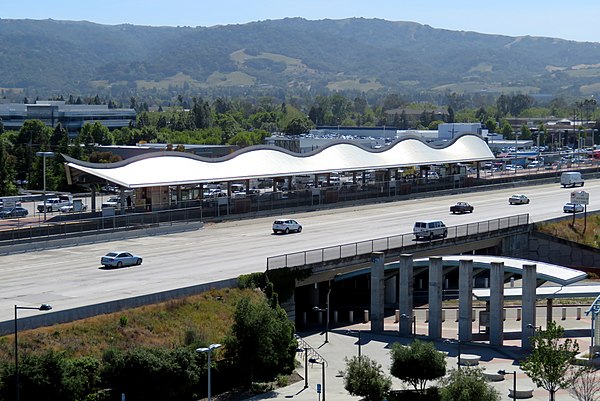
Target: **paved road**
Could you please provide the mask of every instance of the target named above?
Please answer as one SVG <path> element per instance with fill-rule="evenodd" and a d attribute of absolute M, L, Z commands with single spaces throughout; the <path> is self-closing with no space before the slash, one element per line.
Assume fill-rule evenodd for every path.
<path fill-rule="evenodd" d="M 0 257 L 0 321 L 10 321 L 13 317 L 13 305 L 36 305 L 43 302 L 52 304 L 55 310 L 63 310 L 90 304 L 221 280 L 252 272 L 264 271 L 269 256 L 411 232 L 415 219 L 442 219 L 448 226 L 530 212 L 533 222 L 563 216 L 562 205 L 569 200 L 571 190 L 562 188 L 557 184 L 551 184 L 449 196 L 318 211 L 293 215 L 305 226 L 301 234 L 275 235 L 271 233 L 272 217 L 211 224 L 199 231 L 35 252 Z M 106 251 L 115 250 L 128 250 L 144 257 L 144 264 L 139 267 L 110 270 L 99 269 L 99 259 Z M 588 180 L 584 189 L 590 193 L 591 204 L 588 210 L 600 209 L 600 180 Z M 460 200 L 468 201 L 475 206 L 475 213 L 463 215 L 449 215 L 449 206 Z M 507 200 L 513 192 L 525 193 L 532 199 L 529 205 L 509 206 Z M 37 312 L 22 310 L 18 316 L 23 317 Z"/>

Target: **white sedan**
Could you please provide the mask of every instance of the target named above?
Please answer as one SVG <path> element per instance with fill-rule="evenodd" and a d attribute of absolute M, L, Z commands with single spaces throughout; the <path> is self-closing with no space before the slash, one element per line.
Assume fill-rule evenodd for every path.
<path fill-rule="evenodd" d="M 530 201 L 528 197 L 525 195 L 519 194 L 521 195 L 512 195 L 509 199 L 509 203 L 510 205 L 519 204 L 529 204 Z"/>
<path fill-rule="evenodd" d="M 566 203 L 563 207 L 563 212 L 566 213 L 576 213 L 583 212 L 585 207 L 581 204 L 573 203 Z"/>
<path fill-rule="evenodd" d="M 141 265 L 142 259 L 140 256 L 134 255 L 128 252 L 116 251 L 111 251 L 101 258 L 101 264 L 106 267 L 115 267 L 120 268 L 124 266 Z"/>

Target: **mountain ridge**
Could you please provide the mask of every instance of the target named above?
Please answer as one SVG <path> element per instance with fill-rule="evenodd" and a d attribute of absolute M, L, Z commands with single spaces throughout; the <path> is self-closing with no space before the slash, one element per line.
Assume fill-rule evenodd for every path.
<path fill-rule="evenodd" d="M 434 28 L 414 22 L 361 18 L 309 20 L 298 17 L 207 27 L 156 27 L 127 24 L 105 25 L 84 21 L 0 19 L 0 86 L 5 95 L 23 92 L 46 96 L 69 93 L 95 94 L 116 92 L 120 94 L 151 90 L 173 90 L 183 86 L 216 92 L 290 91 L 296 93 L 323 93 L 333 90 L 433 93 L 446 92 L 468 93 L 497 92 L 548 93 L 554 95 L 590 95 L 600 92 L 600 43 L 574 41 L 548 37 L 494 35 Z"/>

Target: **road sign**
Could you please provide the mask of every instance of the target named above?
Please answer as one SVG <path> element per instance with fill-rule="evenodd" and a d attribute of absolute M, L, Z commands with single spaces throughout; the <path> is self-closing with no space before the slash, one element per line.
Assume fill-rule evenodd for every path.
<path fill-rule="evenodd" d="M 317 384 L 316 388 L 316 392 L 320 394 L 321 392 L 321 384 Z"/>
<path fill-rule="evenodd" d="M 584 191 L 572 191 L 571 194 L 571 201 L 569 202 L 576 204 L 588 205 L 589 203 L 589 193 L 588 193 Z"/>

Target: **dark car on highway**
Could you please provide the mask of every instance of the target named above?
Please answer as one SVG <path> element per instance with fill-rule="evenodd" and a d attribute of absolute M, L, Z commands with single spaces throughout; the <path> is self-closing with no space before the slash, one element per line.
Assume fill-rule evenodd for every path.
<path fill-rule="evenodd" d="M 472 213 L 474 209 L 473 206 L 466 202 L 457 202 L 456 204 L 451 206 L 450 208 L 450 212 L 454 214 L 459 213 L 459 214 L 468 213 Z"/>

